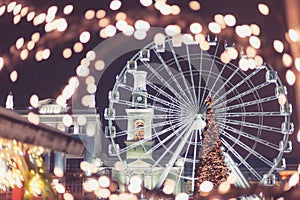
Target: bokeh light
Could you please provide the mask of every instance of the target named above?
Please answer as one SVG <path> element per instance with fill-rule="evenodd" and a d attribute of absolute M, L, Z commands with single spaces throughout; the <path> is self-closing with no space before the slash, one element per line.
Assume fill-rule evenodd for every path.
<path fill-rule="evenodd" d="M 87 10 L 85 13 L 85 18 L 88 20 L 90 20 L 94 18 L 96 14 L 94 10 Z"/>
<path fill-rule="evenodd" d="M 66 127 L 70 127 L 72 125 L 73 121 L 73 119 L 71 115 L 67 114 L 66 113 L 63 117 L 62 121 L 63 123 Z"/>
<path fill-rule="evenodd" d="M 74 200 L 74 198 L 72 194 L 68 193 L 64 193 L 63 196 L 64 200 Z"/>
<path fill-rule="evenodd" d="M 258 8 L 259 12 L 263 15 L 269 15 L 269 8 L 266 4 L 260 3 L 259 5 L 258 3 Z"/>
<path fill-rule="evenodd" d="M 140 0 L 140 2 L 143 6 L 148 7 L 151 5 L 152 5 L 153 1 L 152 3 L 152 0 Z"/>
<path fill-rule="evenodd" d="M 215 22 L 210 22 L 208 26 L 208 27 L 211 32 L 215 34 L 219 34 L 221 32 L 221 28 L 219 24 Z"/>
<path fill-rule="evenodd" d="M 91 32 L 85 31 L 81 33 L 79 39 L 80 42 L 83 43 L 87 43 L 90 39 L 91 36 L 90 33 Z"/>
<path fill-rule="evenodd" d="M 277 50 L 278 53 L 282 53 L 284 49 L 284 45 L 283 45 L 282 41 L 278 40 L 274 40 L 273 42 L 273 46 L 276 52 Z"/>
<path fill-rule="evenodd" d="M 67 59 L 71 57 L 72 55 L 72 50 L 70 48 L 66 48 L 62 51 L 64 52 L 62 53 L 64 58 Z"/>
<path fill-rule="evenodd" d="M 286 75 L 286 79 L 287 83 L 291 86 L 295 84 L 294 83 L 296 82 L 296 77 L 295 73 L 291 70 L 287 70 Z"/>
<path fill-rule="evenodd" d="M 109 186 L 110 184 L 110 178 L 107 176 L 100 176 L 98 179 L 99 186 L 103 188 L 105 188 Z"/>
<path fill-rule="evenodd" d="M 63 12 L 66 16 L 67 15 L 71 14 L 74 8 L 73 5 L 69 4 L 70 5 L 66 5 L 63 10 Z"/>
<path fill-rule="evenodd" d="M 195 23 L 197 22 L 193 23 L 190 25 L 190 29 L 193 34 L 197 34 L 201 32 L 202 31 L 202 27 L 200 23 Z"/>
<path fill-rule="evenodd" d="M 210 181 L 204 181 L 200 184 L 200 188 L 199 188 L 201 192 L 207 193 L 211 191 L 213 188 L 213 183 Z"/>
<path fill-rule="evenodd" d="M 249 41 L 250 45 L 256 49 L 259 49 L 261 45 L 261 43 L 260 39 L 256 36 L 251 36 L 250 38 L 249 36 Z"/>
<path fill-rule="evenodd" d="M 110 9 L 113 10 L 117 10 L 121 7 L 122 3 L 121 1 L 117 0 L 112 0 L 110 4 Z"/>
<path fill-rule="evenodd" d="M 32 107 L 37 108 L 39 105 L 39 99 L 38 95 L 34 94 L 30 97 L 30 104 Z"/>
<path fill-rule="evenodd" d="M 111 25 L 109 25 L 105 27 L 105 34 L 109 37 L 111 37 L 115 35 L 117 31 L 115 26 Z"/>
<path fill-rule="evenodd" d="M 16 82 L 18 78 L 18 74 L 17 70 L 15 70 L 11 72 L 10 75 L 10 79 L 12 82 Z"/>
<path fill-rule="evenodd" d="M 288 67 L 292 65 L 293 61 L 292 57 L 287 53 L 284 53 L 282 57 L 282 62 L 285 67 Z"/>
<path fill-rule="evenodd" d="M 197 1 L 190 1 L 189 4 L 189 8 L 190 6 L 191 10 L 197 11 L 200 10 L 201 7 L 199 2 Z"/>
<path fill-rule="evenodd" d="M 295 58 L 295 67 L 296 67 L 296 69 L 298 70 L 298 72 L 300 72 L 300 58 Z M 0 66 L 1 66 L 1 65 Z M 1 68 L 1 67 L 0 67 Z"/>
<path fill-rule="evenodd" d="M 291 41 L 296 42 L 298 41 L 299 37 L 299 36 L 297 31 L 293 29 L 289 29 L 288 33 L 291 40 Z"/>
<path fill-rule="evenodd" d="M 233 25 L 234 27 L 236 23 L 236 19 L 235 16 L 231 14 L 228 14 L 224 16 L 224 21 L 226 25 L 232 27 Z"/>
<path fill-rule="evenodd" d="M 179 193 L 178 195 L 177 193 L 175 200 L 188 200 L 189 199 L 189 195 L 186 193 Z"/>
<path fill-rule="evenodd" d="M 180 14 L 181 10 L 181 8 L 177 5 L 172 5 L 171 8 L 171 13 L 172 15 L 176 15 Z"/>

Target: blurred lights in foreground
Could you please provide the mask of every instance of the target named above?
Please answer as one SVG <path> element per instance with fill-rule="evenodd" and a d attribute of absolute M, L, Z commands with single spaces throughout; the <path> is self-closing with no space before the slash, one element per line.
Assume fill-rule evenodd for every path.
<path fill-rule="evenodd" d="M 71 115 L 67 114 L 66 113 L 63 117 L 62 122 L 63 120 L 63 124 L 67 127 L 70 127 L 72 125 L 73 121 L 73 119 Z"/>
<path fill-rule="evenodd" d="M 288 54 L 286 53 L 284 53 L 282 57 L 282 63 L 283 63 L 285 67 L 290 67 L 292 65 L 293 61 L 292 57 Z"/>
<path fill-rule="evenodd" d="M 164 183 L 163 190 L 164 193 L 168 195 L 168 194 L 172 194 L 175 190 L 176 183 L 175 181 L 171 179 L 167 179 Z"/>
<path fill-rule="evenodd" d="M 219 24 L 215 22 L 210 22 L 208 26 L 208 27 L 211 32 L 215 34 L 219 34 L 221 32 L 221 28 Z"/>
<path fill-rule="evenodd" d="M 265 4 L 260 3 L 259 5 L 258 3 L 258 8 L 259 12 L 263 15 L 268 15 L 269 13 L 269 7 Z"/>
<path fill-rule="evenodd" d="M 278 102 L 280 105 L 284 105 L 287 101 L 287 99 L 286 95 L 281 93 L 278 97 Z"/>
<path fill-rule="evenodd" d="M 105 188 L 109 186 L 110 184 L 110 178 L 107 176 L 100 176 L 98 179 L 99 186 L 103 188 Z"/>
<path fill-rule="evenodd" d="M 0 71 L 2 69 L 4 65 L 4 61 L 3 57 L 0 57 Z"/>
<path fill-rule="evenodd" d="M 290 86 L 294 85 L 294 84 L 296 80 L 296 76 L 294 72 L 290 70 L 287 70 L 286 75 L 286 80 L 287 82 Z"/>
<path fill-rule="evenodd" d="M 202 27 L 200 23 L 195 22 L 190 25 L 190 29 L 193 34 L 197 34 L 201 32 L 202 31 Z"/>
<path fill-rule="evenodd" d="M 242 38 L 245 38 L 251 36 L 252 32 L 251 28 L 249 27 L 251 26 L 246 25 L 242 25 L 240 26 L 236 26 L 235 30 L 237 35 Z"/>
<path fill-rule="evenodd" d="M 79 41 L 82 43 L 87 43 L 90 39 L 91 36 L 90 33 L 91 32 L 85 31 L 81 33 L 79 37 Z"/>
<path fill-rule="evenodd" d="M 11 72 L 10 75 L 10 79 L 12 82 L 16 82 L 18 78 L 18 72 L 15 70 Z"/>
<path fill-rule="evenodd" d="M 200 188 L 199 188 L 201 192 L 208 193 L 208 192 L 212 191 L 213 187 L 213 183 L 210 181 L 204 181 L 200 184 Z"/>
<path fill-rule="evenodd" d="M 64 173 L 62 169 L 57 167 L 55 167 L 54 170 L 54 175 L 57 177 L 63 177 L 64 175 Z"/>
<path fill-rule="evenodd" d="M 293 29 L 289 29 L 288 33 L 291 40 L 291 41 L 296 42 L 298 41 L 299 37 L 299 36 L 297 31 Z"/>
<path fill-rule="evenodd" d="M 63 196 L 64 200 L 74 200 L 74 198 L 72 194 L 68 193 L 64 193 Z"/>
<path fill-rule="evenodd" d="M 37 108 L 39 105 L 39 97 L 35 94 L 33 94 L 30 98 L 30 105 L 35 108 Z"/>
<path fill-rule="evenodd" d="M 55 186 L 56 191 L 60 194 L 66 193 L 64 192 L 66 191 L 64 185 L 60 183 L 57 183 Z"/>
<path fill-rule="evenodd" d="M 282 53 L 284 49 L 284 45 L 283 45 L 282 41 L 278 40 L 274 40 L 273 42 L 273 46 L 276 52 L 277 50 L 278 53 Z"/>
<path fill-rule="evenodd" d="M 235 16 L 231 15 L 232 14 L 228 14 L 224 16 L 224 21 L 228 27 L 229 25 L 230 27 L 235 26 L 236 22 L 236 20 Z"/>
<path fill-rule="evenodd" d="M 297 140 L 300 144 L 300 128 L 297 134 Z M 299 163 L 299 167 L 298 170 L 300 174 L 300 165 Z"/>
<path fill-rule="evenodd" d="M 249 36 L 249 41 L 250 45 L 256 49 L 259 49 L 261 45 L 261 43 L 260 39 L 256 36 L 251 36 L 250 38 Z"/>
<path fill-rule="evenodd" d="M 259 26 L 255 24 L 251 24 L 250 27 L 253 35 L 258 36 L 260 35 L 260 27 Z"/>
<path fill-rule="evenodd" d="M 218 188 L 219 193 L 221 194 L 225 194 L 229 192 L 231 187 L 231 184 L 229 182 L 225 181 L 226 182 L 221 183 Z"/>
<path fill-rule="evenodd" d="M 186 193 L 180 193 L 177 195 L 176 196 L 175 200 L 188 200 L 189 199 L 189 195 Z"/>
<path fill-rule="evenodd" d="M 122 3 L 121 1 L 117 0 L 112 0 L 110 4 L 110 9 L 113 10 L 117 10 L 121 7 Z"/>
<path fill-rule="evenodd" d="M 152 5 L 153 1 L 152 3 L 152 0 L 140 0 L 140 2 L 143 6 L 147 7 L 151 5 Z"/>
<path fill-rule="evenodd" d="M 300 71 L 300 58 L 296 58 L 295 60 L 295 64 L 296 68 L 298 71 L 299 73 Z"/>
<path fill-rule="evenodd" d="M 32 112 L 29 112 L 27 116 L 28 121 L 29 121 L 34 124 L 37 125 L 41 122 L 40 121 L 39 115 L 36 114 Z"/>
<path fill-rule="evenodd" d="M 71 4 L 67 5 L 66 5 L 63 10 L 63 13 L 66 15 L 68 15 L 72 13 L 73 9 L 73 5 L 69 5 Z"/>
<path fill-rule="evenodd" d="M 189 2 L 189 6 L 192 10 L 196 11 L 200 10 L 201 7 L 199 2 L 197 1 L 191 1 Z"/>

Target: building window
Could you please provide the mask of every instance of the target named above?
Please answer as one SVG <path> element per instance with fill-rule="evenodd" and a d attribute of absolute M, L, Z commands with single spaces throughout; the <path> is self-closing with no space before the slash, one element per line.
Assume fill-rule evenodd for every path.
<path fill-rule="evenodd" d="M 82 193 L 83 191 L 82 183 L 83 185 L 82 179 L 71 179 L 73 180 L 68 180 L 66 183 L 66 190 L 71 192 L 72 193 Z"/>
<path fill-rule="evenodd" d="M 143 140 L 144 138 L 144 121 L 139 119 L 135 121 L 135 131 L 136 129 L 134 136 L 134 140 Z"/>
<path fill-rule="evenodd" d="M 66 173 L 80 173 L 83 171 L 80 168 L 80 164 L 83 160 L 83 158 L 69 158 L 67 159 L 66 160 Z"/>
<path fill-rule="evenodd" d="M 68 127 L 68 133 L 74 133 L 74 125 L 72 125 Z"/>

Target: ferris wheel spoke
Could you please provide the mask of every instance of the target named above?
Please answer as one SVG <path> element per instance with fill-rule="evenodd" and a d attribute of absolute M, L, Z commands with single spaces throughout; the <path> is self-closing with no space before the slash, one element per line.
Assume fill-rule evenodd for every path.
<path fill-rule="evenodd" d="M 271 96 L 269 97 L 258 99 L 253 100 L 245 102 L 244 102 L 237 104 L 231 106 L 225 107 L 226 103 L 222 103 L 224 102 L 218 104 L 213 107 L 217 112 L 222 113 L 220 112 L 225 112 L 231 110 L 238 109 L 236 108 L 241 108 L 249 106 L 256 105 L 263 103 L 264 103 L 272 101 L 277 100 L 277 97 L 275 96 Z M 223 108 L 220 108 L 221 107 Z"/>
<path fill-rule="evenodd" d="M 189 101 L 191 105 L 195 105 L 195 102 L 191 102 L 191 100 L 193 101 L 192 95 L 191 94 L 186 80 L 184 76 L 184 74 L 182 70 L 181 66 L 179 62 L 173 46 L 169 41 L 169 45 L 173 56 L 178 70 L 180 74 L 184 84 L 185 88 L 185 90 L 181 88 L 180 84 L 178 84 L 180 90 L 184 91 L 186 90 L 189 96 L 187 100 L 188 103 Z M 184 93 L 184 94 L 186 97 L 188 96 Z"/>
<path fill-rule="evenodd" d="M 180 91 L 184 91 L 178 81 L 175 77 L 173 73 L 171 71 L 169 67 L 163 59 L 161 55 L 154 49 L 154 51 L 156 55 L 164 67 L 164 68 L 167 72 L 176 86 L 179 90 Z M 183 92 L 183 96 L 185 99 L 185 101 L 190 101 L 189 98 L 186 93 Z M 173 54 L 173 57 L 175 54 L 175 56 L 177 55 L 173 52 L 175 52 L 173 47 L 170 43 L 169 41 L 168 43 L 169 45 Z M 179 64 L 178 61 L 179 60 L 175 60 L 176 64 Z M 176 59 L 178 57 L 174 58 Z"/>
<path fill-rule="evenodd" d="M 226 123 L 228 123 L 234 125 L 241 125 L 245 127 L 253 128 L 258 129 L 269 131 L 280 133 L 282 132 L 280 128 L 269 126 L 266 125 L 253 123 L 236 120 L 230 119 L 218 118 L 216 117 L 217 122 L 223 121 L 221 122 Z"/>
<path fill-rule="evenodd" d="M 200 104 L 201 106 L 204 102 L 204 99 L 208 98 L 206 97 L 204 98 L 205 95 L 204 95 L 208 87 L 208 85 L 210 81 L 212 70 L 215 68 L 213 67 L 215 63 L 216 55 L 217 54 L 220 43 L 218 42 L 216 47 L 215 52 L 213 56 L 211 61 L 211 65 L 209 71 L 205 85 L 204 91 L 201 99 Z M 211 95 L 210 93 L 209 95 Z"/>
<path fill-rule="evenodd" d="M 257 142 L 263 145 L 271 148 L 275 150 L 279 150 L 279 146 L 270 142 L 255 136 L 247 133 L 243 131 L 237 129 L 222 123 L 217 122 L 217 125 L 218 123 L 219 127 L 225 129 L 223 130 L 227 130 L 244 137 L 249 139 L 255 142 Z"/>
<path fill-rule="evenodd" d="M 128 91 L 133 92 L 134 88 L 133 90 L 133 87 L 130 86 L 125 84 L 118 84 L 118 87 L 122 88 Z"/>
<path fill-rule="evenodd" d="M 164 130 L 170 131 L 173 129 L 177 128 L 179 129 L 176 129 L 173 133 L 169 134 L 169 135 L 154 146 L 148 151 L 144 154 L 150 154 L 160 147 L 162 146 L 180 131 L 186 127 L 187 125 L 186 123 L 182 122 L 177 124 L 175 125 L 177 126 L 170 127 Z M 165 131 L 162 133 L 161 131 L 154 135 L 160 135 L 166 132 L 167 131 Z M 180 139 L 180 137 L 176 137 L 178 138 L 174 139 L 177 141 L 176 139 Z M 184 133 L 180 133 L 180 136 L 183 134 Z"/>
<path fill-rule="evenodd" d="M 156 96 L 154 96 L 150 94 L 148 94 L 148 98 L 154 101 L 162 104 L 171 108 L 172 109 L 179 110 L 181 109 L 179 105 L 175 104 L 172 102 L 172 103 Z"/>
<path fill-rule="evenodd" d="M 121 154 L 125 153 L 129 150 L 141 145 L 146 142 L 153 140 L 155 137 L 159 137 L 161 135 L 174 129 L 175 128 L 179 127 L 180 128 L 183 124 L 183 123 L 181 120 L 179 123 L 175 124 L 171 127 L 169 127 L 160 131 L 157 133 L 151 135 L 151 137 L 143 139 L 144 140 L 139 140 L 139 141 L 120 150 L 119 151 L 118 153 Z M 148 154 L 151 152 L 146 152 L 146 154 Z M 176 133 L 172 133 L 173 135 Z"/>
<path fill-rule="evenodd" d="M 228 145 L 228 142 L 222 138 L 221 139 L 222 143 L 231 153 L 232 151 L 232 153 L 240 162 L 242 164 L 259 180 L 263 179 L 262 178 L 260 174 L 258 174 L 258 172 L 244 159 L 243 158 L 229 143 Z"/>
<path fill-rule="evenodd" d="M 220 71 L 215 79 L 215 80 L 211 88 L 209 89 L 212 91 L 214 91 L 215 85 L 216 87 L 217 82 L 222 80 L 222 76 L 221 76 L 224 70 L 224 68 L 225 70 L 227 66 L 226 62 L 225 64 L 223 64 L 221 71 Z M 223 89 L 225 85 L 224 86 L 224 83 L 222 87 L 219 87 L 219 89 Z"/>
<path fill-rule="evenodd" d="M 239 83 L 235 85 L 226 92 L 213 103 L 215 104 L 219 103 L 217 102 L 224 98 L 229 94 L 245 83 L 251 78 L 259 72 L 261 68 L 256 68 L 256 70 L 255 70 L 249 75 L 243 78 Z"/>
<path fill-rule="evenodd" d="M 142 63 L 159 79 L 162 83 L 163 84 L 174 94 L 176 98 L 173 99 L 179 98 L 177 99 L 182 102 L 186 101 L 187 100 L 183 99 L 179 93 L 163 78 L 165 77 L 163 77 L 148 63 L 144 61 Z M 147 80 L 147 84 L 148 84 L 155 85 L 153 84 L 148 81 Z"/>
<path fill-rule="evenodd" d="M 195 105 L 197 100 L 195 88 L 194 77 L 192 68 L 191 63 L 189 50 L 189 46 L 187 45 L 186 44 L 186 49 L 188 61 L 189 68 L 190 74 L 191 83 L 192 87 L 193 97 L 194 95 L 193 101 Z"/>
<path fill-rule="evenodd" d="M 195 136 L 194 146 L 193 155 L 193 161 L 192 174 L 192 178 L 196 179 L 195 178 L 196 164 L 196 159 L 197 161 L 196 156 L 198 155 L 197 152 L 197 141 L 198 143 L 197 138 L 197 132 L 198 132 L 196 129 L 195 133 L 196 131 Z M 192 191 L 194 191 L 195 184 L 193 180 L 192 185 Z M 201 134 L 201 131 L 199 131 L 199 134 Z"/>
<path fill-rule="evenodd" d="M 157 114 L 153 116 L 152 119 L 175 119 L 180 118 L 180 116 L 176 116 L 169 114 L 167 114 L 163 115 L 165 114 L 161 114 L 159 115 Z"/>
<path fill-rule="evenodd" d="M 197 134 L 194 132 L 196 131 L 194 131 L 191 136 L 187 147 L 186 150 L 185 154 L 183 158 L 183 163 L 187 163 L 186 162 L 188 155 L 189 151 L 192 141 L 193 136 L 195 133 L 195 141 L 197 141 Z M 181 178 L 184 171 L 184 164 L 180 170 L 180 175 L 179 175 Z M 194 174 L 194 170 L 193 169 L 193 173 L 191 178 L 193 179 L 195 178 Z M 179 180 L 178 178 L 176 186 L 177 185 L 179 185 L 180 179 Z M 193 186 L 194 184 L 192 181 L 192 191 L 194 188 Z M 196 159 L 193 159 L 193 163 L 197 162 L 196 161 Z M 197 142 L 195 142 L 195 147 L 197 147 Z M 194 156 L 196 156 L 195 152 L 194 151 Z"/>
<path fill-rule="evenodd" d="M 230 81 L 237 73 L 238 72 L 241 70 L 238 68 L 236 68 L 234 72 L 230 75 L 230 77 L 226 79 L 225 83 L 223 85 L 224 87 L 221 87 L 217 90 L 218 91 L 213 94 L 214 99 L 216 99 L 216 97 L 222 89 L 229 83 L 230 83 Z"/>
<path fill-rule="evenodd" d="M 220 129 L 220 133 L 221 131 L 223 136 L 224 134 L 224 136 L 240 146 L 241 147 L 262 161 L 270 167 L 274 166 L 273 165 L 273 163 L 250 147 L 243 143 L 238 139 L 234 137 L 226 131 L 222 129 Z"/>
<path fill-rule="evenodd" d="M 153 106 L 148 106 L 148 108 L 153 108 L 155 110 L 168 113 L 172 113 L 175 114 L 180 113 L 180 109 L 167 108 L 159 106 L 151 105 Z"/>
<path fill-rule="evenodd" d="M 203 57 L 203 51 L 200 47 L 200 61 L 199 68 L 200 66 L 199 73 L 199 79 L 198 88 L 198 92 L 197 105 L 200 105 L 201 87 L 202 77 Z"/>
<path fill-rule="evenodd" d="M 274 117 L 281 116 L 283 115 L 279 112 L 242 112 L 226 113 L 217 113 L 216 111 L 216 115 L 219 117 L 238 117 L 255 116 L 265 116 Z"/>
<path fill-rule="evenodd" d="M 154 84 L 148 81 L 147 80 L 147 85 L 154 89 L 154 90 L 159 91 L 159 93 L 163 95 L 169 99 L 173 102 L 174 102 L 180 105 L 184 105 L 185 104 L 181 101 L 180 101 L 166 92 L 162 89 Z M 170 89 L 169 87 L 168 89 Z"/>
<path fill-rule="evenodd" d="M 170 171 L 179 155 L 188 139 L 191 135 L 192 131 L 192 124 L 188 124 L 188 126 L 186 126 L 181 134 L 180 133 L 181 137 L 177 137 L 175 140 L 169 147 L 155 163 L 154 166 L 155 166 L 165 157 L 166 153 L 170 152 L 171 148 L 177 143 L 179 139 L 182 139 L 178 145 L 172 156 L 169 160 L 167 165 L 164 170 L 156 184 L 155 188 L 160 188 Z"/>
<path fill-rule="evenodd" d="M 235 100 L 245 96 L 255 91 L 257 91 L 266 86 L 270 84 L 271 83 L 265 82 L 253 88 L 251 88 L 238 95 L 234 95 L 233 97 L 226 100 L 219 104 L 218 106 L 222 106 Z"/>

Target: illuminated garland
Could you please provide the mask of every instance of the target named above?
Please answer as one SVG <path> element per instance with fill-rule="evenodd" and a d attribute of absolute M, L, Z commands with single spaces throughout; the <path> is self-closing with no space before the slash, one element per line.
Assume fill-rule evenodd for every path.
<path fill-rule="evenodd" d="M 51 185 L 52 182 L 51 175 L 46 171 L 46 167 L 42 157 L 41 156 L 44 151 L 43 147 L 39 147 L 21 143 L 15 140 L 11 140 L 5 139 L 0 138 L 0 168 L 1 172 L 0 179 L 0 184 L 1 190 L 6 191 L 12 189 L 14 195 L 14 190 L 18 191 L 18 195 L 23 195 L 25 200 L 30 199 L 34 196 L 41 196 L 45 199 L 50 199 L 55 197 L 55 193 Z"/>
<path fill-rule="evenodd" d="M 195 185 L 195 195 L 196 197 L 200 196 L 203 191 L 201 191 L 201 186 L 205 185 L 204 186 L 210 190 L 209 186 L 210 182 L 212 188 L 217 189 L 220 184 L 226 181 L 229 173 L 227 166 L 224 160 L 224 155 L 222 154 L 221 147 L 220 133 L 219 132 L 218 127 L 214 118 L 214 113 L 212 107 L 213 100 L 209 98 L 206 101 L 207 109 L 208 109 L 206 117 L 207 121 L 206 127 L 203 133 L 203 144 L 200 153 L 200 160 L 198 164 L 198 169 L 197 173 L 198 179 Z"/>

